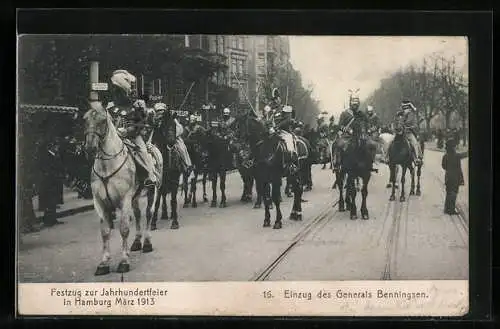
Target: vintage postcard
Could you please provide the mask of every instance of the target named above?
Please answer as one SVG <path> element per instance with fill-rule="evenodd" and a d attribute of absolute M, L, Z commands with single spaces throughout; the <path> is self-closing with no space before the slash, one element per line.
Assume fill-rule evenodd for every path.
<path fill-rule="evenodd" d="M 17 162 L 17 310 L 20 315 L 167 315 L 280 316 L 463 316 L 469 312 L 468 41 L 465 36 L 397 36 L 187 35 L 36 35 L 18 35 Z"/>

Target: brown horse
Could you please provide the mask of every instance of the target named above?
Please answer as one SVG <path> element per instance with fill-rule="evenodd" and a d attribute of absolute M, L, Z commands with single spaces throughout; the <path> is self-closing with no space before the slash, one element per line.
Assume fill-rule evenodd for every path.
<path fill-rule="evenodd" d="M 137 251 L 142 249 L 144 253 L 153 251 L 150 228 L 153 206 L 158 194 L 158 186 L 144 187 L 143 182 L 145 173 L 138 175 L 136 164 L 132 156 L 133 148 L 128 146 L 119 136 L 109 113 L 105 110 L 100 102 L 93 102 L 84 116 L 85 124 L 85 149 L 88 157 L 95 157 L 91 173 L 91 187 L 93 196 L 94 206 L 100 220 L 103 249 L 102 259 L 97 268 L 95 275 L 104 275 L 110 273 L 110 236 L 113 226 L 113 218 L 118 218 L 120 222 L 120 232 L 122 239 L 122 255 L 121 259 L 116 272 L 123 273 L 130 271 L 128 242 L 130 217 L 134 216 L 136 224 L 136 235 L 130 251 Z M 160 182 L 163 163 L 161 155 L 154 145 L 150 150 L 156 163 L 156 174 Z M 139 197 L 145 189 L 147 198 L 146 219 L 145 227 L 141 226 L 141 210 L 139 206 Z M 140 242 L 144 233 L 144 244 Z"/>

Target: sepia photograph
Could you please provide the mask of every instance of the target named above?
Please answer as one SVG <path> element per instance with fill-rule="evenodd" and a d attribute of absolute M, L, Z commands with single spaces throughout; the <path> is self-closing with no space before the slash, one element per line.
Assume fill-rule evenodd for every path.
<path fill-rule="evenodd" d="M 432 301 L 432 307 L 459 315 L 467 312 L 469 268 L 469 197 L 468 192 L 469 96 L 468 39 L 463 36 L 337 36 L 174 34 L 80 35 L 18 35 L 17 90 L 17 263 L 18 303 L 31 314 L 108 314 L 139 314 L 160 312 L 161 298 L 170 299 L 163 311 L 181 315 L 184 298 L 195 314 L 307 314 L 352 314 L 363 311 L 377 315 L 377 306 L 399 308 L 400 315 L 421 314 L 423 305 Z M 342 305 L 305 303 L 333 298 Z M 225 284 L 224 288 L 209 289 L 205 285 Z M 225 295 L 225 306 L 215 306 Z M 252 288 L 259 280 L 265 288 Z M 185 296 L 176 302 L 175 293 Z M 438 290 L 442 299 L 431 295 Z"/>

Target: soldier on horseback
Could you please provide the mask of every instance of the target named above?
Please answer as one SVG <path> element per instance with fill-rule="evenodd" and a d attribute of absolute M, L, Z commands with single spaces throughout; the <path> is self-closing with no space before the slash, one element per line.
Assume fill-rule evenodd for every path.
<path fill-rule="evenodd" d="M 119 119 L 120 123 L 118 126 L 117 131 L 122 138 L 126 138 L 133 142 L 137 148 L 137 155 L 136 160 L 147 172 L 148 176 L 145 182 L 145 186 L 155 185 L 157 181 L 154 171 L 153 159 L 149 152 L 142 133 L 144 128 L 147 126 L 148 115 L 145 102 L 137 97 L 136 87 L 135 89 L 136 78 L 126 70 L 117 70 L 113 72 L 111 79 L 111 90 L 113 102 L 108 103 L 106 108 L 110 111 L 113 117 Z"/>
<path fill-rule="evenodd" d="M 381 128 L 381 123 L 380 119 L 377 114 L 374 110 L 373 106 L 369 105 L 368 107 L 367 105 L 367 115 L 370 135 L 374 138 L 377 138 Z"/>
<path fill-rule="evenodd" d="M 285 165 L 289 165 L 290 172 L 294 172 L 297 168 L 296 164 L 298 157 L 295 141 L 295 138 L 291 132 L 292 127 L 294 120 L 292 117 L 292 108 L 289 106 L 282 106 L 281 99 L 278 89 L 274 88 L 272 91 L 272 98 L 269 105 L 273 116 L 274 125 L 277 129 L 277 134 L 284 143 L 286 147 Z"/>
<path fill-rule="evenodd" d="M 174 115 L 174 114 L 169 111 L 166 115 L 171 116 L 174 121 L 176 128 L 176 141 L 174 147 L 180 157 L 184 167 L 184 171 L 189 174 L 192 169 L 192 165 L 190 157 L 187 149 L 182 137 L 184 130 L 183 126 L 182 126 Z M 167 104 L 159 102 L 161 103 L 155 103 L 154 108 L 157 113 L 160 113 L 159 117 L 163 117 L 163 113 L 167 110 Z"/>
<path fill-rule="evenodd" d="M 396 117 L 401 116 L 404 118 L 404 124 L 406 131 L 406 138 L 410 145 L 412 149 L 412 153 L 415 164 L 419 165 L 423 163 L 423 158 L 421 149 L 419 143 L 417 139 L 418 130 L 418 126 L 416 114 L 416 109 L 414 105 L 410 101 L 404 100 L 401 104 L 401 110 L 396 113 Z M 388 146 L 391 147 L 392 143 Z M 388 159 L 385 160 L 388 162 Z"/>
<path fill-rule="evenodd" d="M 342 112 L 339 121 L 340 130 L 339 131 L 340 137 L 337 139 L 333 157 L 334 170 L 338 171 L 341 161 L 341 151 L 346 151 L 348 146 L 351 142 L 353 132 L 351 127 L 354 120 L 359 121 L 366 131 L 369 131 L 369 118 L 359 109 L 360 101 L 358 96 L 351 95 L 349 102 L 349 109 Z M 376 144 L 370 137 L 365 141 L 372 157 L 373 163 L 376 153 Z M 373 167 L 372 170 L 377 171 Z"/>

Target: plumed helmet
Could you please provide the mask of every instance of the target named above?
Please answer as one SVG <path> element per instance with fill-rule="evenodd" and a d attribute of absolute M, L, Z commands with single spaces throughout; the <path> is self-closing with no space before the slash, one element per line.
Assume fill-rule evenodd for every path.
<path fill-rule="evenodd" d="M 227 107 L 223 109 L 223 115 L 230 115 L 231 112 L 229 108 L 227 108 Z"/>
<path fill-rule="evenodd" d="M 280 97 L 279 90 L 277 88 L 274 88 L 273 87 L 271 96 L 273 99 L 276 98 Z"/>
<path fill-rule="evenodd" d="M 189 116 L 189 121 L 192 122 L 196 122 L 197 120 L 196 116 L 192 114 Z"/>
<path fill-rule="evenodd" d="M 155 111 L 165 111 L 167 108 L 166 104 L 161 102 L 154 104 L 153 108 L 154 108 Z"/>
<path fill-rule="evenodd" d="M 127 95 L 131 94 L 132 90 L 135 89 L 136 77 L 127 71 L 125 70 L 117 70 L 115 71 L 114 71 L 111 77 L 111 83 L 115 86 L 125 91 Z"/>
<path fill-rule="evenodd" d="M 267 104 L 264 108 L 264 112 L 267 113 L 271 111 L 271 107 L 268 105 Z"/>

